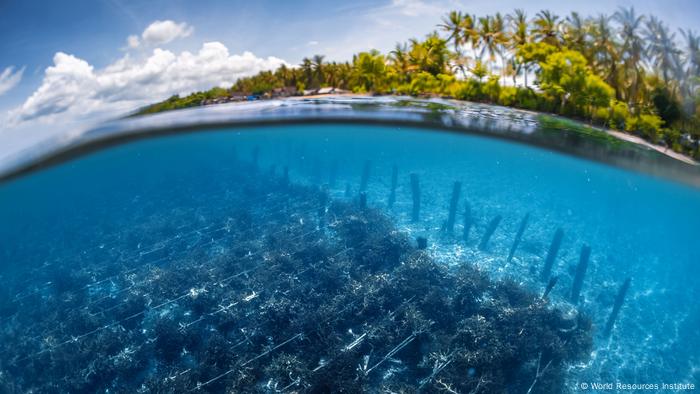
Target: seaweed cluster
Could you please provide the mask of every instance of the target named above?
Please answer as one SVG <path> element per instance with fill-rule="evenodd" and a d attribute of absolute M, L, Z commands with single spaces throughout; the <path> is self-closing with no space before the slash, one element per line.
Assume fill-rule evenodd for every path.
<path fill-rule="evenodd" d="M 592 345 L 590 320 L 582 315 L 561 312 L 542 298 L 512 281 L 493 281 L 467 261 L 453 268 L 440 263 L 398 230 L 386 215 L 357 203 L 330 200 L 324 190 L 290 184 L 288 178 L 263 175 L 256 167 L 237 172 L 235 193 L 227 192 L 230 204 L 222 208 L 220 221 L 186 231 L 187 219 L 196 216 L 198 208 L 174 210 L 155 224 L 135 226 L 131 235 L 119 240 L 120 249 L 134 252 L 107 265 L 51 265 L 49 285 L 21 293 L 19 288 L 4 288 L 0 303 L 0 393 L 33 392 L 279 392 L 382 392 L 405 393 L 421 392 L 474 393 L 509 392 L 558 393 L 566 390 L 566 366 L 588 357 Z"/>

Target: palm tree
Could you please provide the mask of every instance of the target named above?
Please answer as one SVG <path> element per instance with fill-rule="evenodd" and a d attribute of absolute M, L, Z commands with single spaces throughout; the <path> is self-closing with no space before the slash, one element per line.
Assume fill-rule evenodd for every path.
<path fill-rule="evenodd" d="M 700 77 L 700 36 L 692 30 L 680 30 L 686 42 L 686 63 L 687 73 L 689 77 Z"/>
<path fill-rule="evenodd" d="M 403 83 L 408 82 L 410 75 L 414 70 L 410 60 L 408 51 L 407 44 L 396 43 L 394 50 L 389 53 L 389 60 L 397 76 L 398 76 L 399 82 Z"/>
<path fill-rule="evenodd" d="M 566 21 L 563 26 L 563 41 L 568 48 L 581 52 L 585 56 L 589 55 L 587 45 L 588 44 L 587 40 L 590 29 L 590 25 L 588 21 L 580 16 L 580 14 L 576 12 L 572 12 L 566 19 Z"/>
<path fill-rule="evenodd" d="M 464 45 L 468 44 L 471 48 L 472 53 L 472 57 L 476 57 L 476 52 L 478 45 L 479 40 L 477 27 L 475 23 L 477 20 L 476 16 L 465 14 L 462 23 L 462 41 Z"/>
<path fill-rule="evenodd" d="M 324 82 L 324 73 L 323 71 L 324 67 L 324 63 L 323 63 L 325 56 L 317 54 L 313 56 L 312 62 L 313 72 L 313 77 L 318 86 L 322 85 Z"/>
<path fill-rule="evenodd" d="M 533 30 L 534 36 L 539 42 L 544 42 L 552 45 L 559 46 L 561 41 L 560 42 L 561 35 L 559 18 L 560 17 L 547 10 L 542 10 L 537 13 L 533 22 L 535 26 Z"/>
<path fill-rule="evenodd" d="M 323 69 L 323 75 L 322 79 L 327 86 L 334 87 L 338 87 L 338 78 L 339 70 L 338 65 L 335 61 L 330 63 L 326 63 Z"/>
<path fill-rule="evenodd" d="M 377 50 L 372 50 L 368 52 L 362 52 L 354 56 L 353 57 L 353 70 L 358 83 L 366 92 L 375 92 L 381 88 L 383 78 L 386 72 L 385 61 L 384 57 Z"/>
<path fill-rule="evenodd" d="M 680 30 L 685 40 L 686 49 L 685 54 L 685 62 L 686 70 L 685 77 L 686 81 L 683 84 L 685 92 L 684 93 L 687 98 L 692 98 L 695 96 L 697 87 L 700 82 L 700 36 L 692 30 Z"/>
<path fill-rule="evenodd" d="M 293 81 L 294 75 L 293 71 L 288 68 L 285 64 L 282 64 L 275 72 L 276 77 L 281 80 L 282 84 L 285 86 L 295 85 L 295 81 Z"/>
<path fill-rule="evenodd" d="M 510 48 L 514 49 L 529 42 L 530 40 L 529 26 L 527 18 L 527 15 L 523 9 L 515 9 L 513 15 L 509 15 L 507 18 L 510 23 L 511 31 L 509 36 L 510 44 Z"/>
<path fill-rule="evenodd" d="M 478 57 L 481 61 L 485 52 L 488 52 L 488 56 L 489 64 L 495 61 L 497 55 L 501 55 L 503 52 L 504 45 L 507 41 L 504 22 L 502 15 L 498 13 L 494 16 L 487 16 L 479 18 L 479 24 L 478 35 L 479 39 L 478 46 L 482 47 Z"/>
<path fill-rule="evenodd" d="M 680 52 L 677 48 L 675 40 L 675 33 L 670 33 L 667 26 L 655 16 L 651 16 L 646 25 L 646 38 L 648 43 L 647 50 L 651 62 L 661 74 L 665 83 L 669 83 L 672 76 L 679 74 L 680 64 Z"/>
<path fill-rule="evenodd" d="M 624 77 L 625 91 L 625 98 L 629 104 L 635 107 L 638 105 L 640 91 L 642 87 L 644 78 L 644 69 L 642 63 L 642 59 L 644 55 L 644 44 L 640 32 L 641 27 L 644 20 L 643 15 L 637 15 L 633 7 L 627 8 L 621 8 L 612 16 L 620 24 L 621 28 L 619 33 L 622 41 L 621 50 L 621 54 Z"/>
<path fill-rule="evenodd" d="M 592 40 L 592 66 L 596 71 L 610 86 L 614 88 L 618 99 L 620 98 L 619 80 L 620 76 L 618 71 L 619 49 L 614 37 L 615 33 L 610 23 L 611 17 L 607 15 L 601 14 L 594 20 L 590 33 Z"/>
<path fill-rule="evenodd" d="M 521 9 L 515 9 L 514 14 L 508 16 L 511 31 L 508 37 L 509 43 L 509 47 L 514 53 L 521 46 L 527 44 L 530 40 L 529 26 L 526 13 Z M 513 83 L 515 86 L 517 76 L 520 74 L 524 65 L 517 61 L 516 56 L 511 56 L 510 63 L 512 70 Z M 529 67 L 525 66 L 524 77 L 525 86 L 527 87 L 527 75 Z"/>
<path fill-rule="evenodd" d="M 451 11 L 447 16 L 443 17 L 443 23 L 438 25 L 439 28 L 448 33 L 447 41 L 453 44 L 455 52 L 459 53 L 461 45 L 464 44 L 465 37 L 463 28 L 465 16 L 461 12 L 455 11 Z"/>
<path fill-rule="evenodd" d="M 409 61 L 413 69 L 423 71 L 435 75 L 445 72 L 448 68 L 448 62 L 450 55 L 446 45 L 446 41 L 440 38 L 435 31 L 427 37 L 425 41 L 421 42 L 415 39 L 410 39 L 410 50 L 408 54 Z"/>
<path fill-rule="evenodd" d="M 313 83 L 313 75 L 314 77 L 313 68 L 313 63 L 311 59 L 304 57 L 300 66 L 304 78 L 304 82 L 307 88 L 311 87 Z"/>

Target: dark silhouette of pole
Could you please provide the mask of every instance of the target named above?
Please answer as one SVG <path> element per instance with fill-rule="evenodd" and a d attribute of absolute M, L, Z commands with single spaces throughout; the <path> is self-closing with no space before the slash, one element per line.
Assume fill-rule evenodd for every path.
<path fill-rule="evenodd" d="M 461 182 L 454 182 L 452 193 L 448 215 L 448 217 L 445 228 L 447 232 L 452 233 L 454 229 L 454 227 L 456 216 L 457 207 L 460 195 L 461 187 Z"/>
<path fill-rule="evenodd" d="M 631 282 L 631 278 L 627 278 L 623 284 L 620 288 L 616 297 L 614 305 L 611 313 L 605 327 L 604 332 L 604 337 L 607 338 L 610 336 L 613 327 L 620 311 L 622 305 L 623 305 L 626 294 L 630 286 Z"/>
<path fill-rule="evenodd" d="M 583 245 L 581 251 L 579 263 L 577 266 L 573 284 L 571 292 L 570 301 L 575 304 L 577 304 L 589 262 L 589 260 L 591 249 L 588 245 Z"/>
<path fill-rule="evenodd" d="M 486 250 L 489 241 L 499 224 L 502 218 L 500 215 L 498 215 L 490 221 L 484 234 L 480 242 L 479 247 L 480 250 Z"/>
<path fill-rule="evenodd" d="M 529 219 L 529 212 L 522 220 L 519 228 L 508 256 L 507 261 L 510 262 L 514 255 L 522 238 L 524 232 L 527 226 Z"/>
<path fill-rule="evenodd" d="M 542 281 L 547 281 L 550 276 L 552 267 L 555 261 L 563 239 L 564 233 L 562 229 L 558 228 L 555 233 L 550 246 L 540 277 Z"/>

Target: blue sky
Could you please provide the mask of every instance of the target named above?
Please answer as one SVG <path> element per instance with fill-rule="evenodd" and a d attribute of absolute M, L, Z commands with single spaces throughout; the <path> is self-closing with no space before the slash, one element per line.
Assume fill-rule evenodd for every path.
<path fill-rule="evenodd" d="M 589 0 L 585 1 L 523 0 L 436 0 L 326 1 L 218 0 L 209 1 L 159 0 L 143 1 L 121 0 L 78 0 L 70 1 L 0 0 L 0 141 L 7 145 L 25 137 L 27 133 L 43 133 L 46 125 L 66 124 L 74 127 L 85 119 L 94 121 L 126 112 L 136 107 L 171 95 L 231 82 L 236 78 L 285 63 L 295 65 L 305 56 L 321 53 L 331 60 L 348 60 L 354 52 L 375 48 L 388 51 L 397 42 L 429 33 L 449 10 L 456 9 L 478 15 L 523 8 L 532 16 L 543 7 L 563 15 L 575 10 L 585 15 L 611 14 L 620 6 L 634 6 L 639 13 L 652 14 L 664 20 L 673 28 L 690 28 L 700 32 L 700 0 Z M 128 36 L 134 36 L 139 45 L 128 46 Z M 80 98 L 86 91 L 91 98 L 86 103 Z"/>

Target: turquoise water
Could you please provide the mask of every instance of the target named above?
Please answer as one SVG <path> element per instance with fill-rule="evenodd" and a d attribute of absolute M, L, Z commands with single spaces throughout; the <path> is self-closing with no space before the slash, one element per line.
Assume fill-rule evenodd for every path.
<path fill-rule="evenodd" d="M 262 217 L 290 216 L 288 208 L 307 203 L 301 195 L 298 202 L 275 186 L 261 191 L 237 180 L 243 175 L 264 181 L 281 178 L 286 165 L 290 184 L 328 194 L 328 200 L 358 204 L 364 171 L 367 207 L 387 216 L 395 231 L 410 239 L 427 238 L 426 254 L 450 270 L 469 263 L 496 281 L 511 280 L 534 294 L 542 294 L 547 283 L 539 278 L 554 232 L 560 227 L 565 234 L 551 272 L 559 278 L 546 303 L 568 317 L 582 312 L 592 320 L 592 345 L 584 358 L 561 363 L 565 389 L 576 390 L 581 383 L 663 384 L 668 383 L 698 384 L 700 373 L 700 334 L 698 223 L 700 219 L 700 189 L 532 147 L 468 135 L 398 127 L 358 125 L 298 125 L 207 131 L 143 140 L 102 150 L 0 185 L 0 284 L 0 372 L 0 389 L 22 391 L 93 392 L 126 387 L 152 389 L 148 382 L 191 374 L 201 362 L 189 343 L 179 345 L 168 361 L 149 361 L 148 338 L 157 343 L 164 334 L 152 335 L 149 320 L 165 317 L 185 325 L 214 311 L 185 305 L 203 289 L 210 289 L 221 278 L 185 276 L 169 288 L 154 284 L 154 276 L 185 264 L 203 269 L 236 253 L 235 226 L 252 226 L 250 238 L 267 239 Z M 245 384 L 253 391 L 324 391 L 291 373 L 286 381 L 269 379 L 262 360 L 292 351 L 284 338 L 267 338 L 250 354 L 263 356 L 248 364 L 231 355 L 216 382 L 198 389 L 217 391 L 234 384 L 233 377 L 250 365 L 265 371 Z M 427 390 L 437 390 L 437 376 L 421 387 L 426 376 L 409 367 L 410 361 L 427 355 L 425 348 L 408 346 L 380 363 L 368 384 L 374 388 L 398 378 Z M 58 353 L 79 351 L 118 327 L 126 332 L 118 344 L 103 347 L 94 357 L 128 363 L 129 380 L 116 372 L 103 374 L 88 357 L 74 362 L 82 368 L 66 370 L 55 364 Z M 592 248 L 578 303 L 568 301 L 583 244 Z M 628 277 L 632 282 L 609 338 L 602 334 L 619 288 Z M 462 182 L 453 234 L 444 231 L 454 181 Z M 409 174 L 416 174 L 420 184 L 420 218 L 412 221 L 413 198 Z M 266 300 L 264 282 L 242 290 L 242 298 Z M 485 249 L 477 247 L 492 218 L 502 216 Z M 512 260 L 506 260 L 522 220 L 530 216 Z M 309 229 L 332 238 L 331 217 Z M 396 202 L 388 206 L 393 165 L 397 170 Z M 472 229 L 466 241 L 463 237 L 465 203 L 469 205 Z M 217 375 L 184 381 L 181 386 L 193 390 Z M 127 317 L 147 310 L 150 317 L 135 322 Z M 538 383 L 534 391 L 556 392 L 560 390 Z M 89 313 L 90 319 L 72 322 L 79 313 Z M 135 303 L 128 312 L 118 309 L 126 301 Z M 48 371 L 42 381 L 32 369 Z M 67 386 L 71 379 L 91 383 Z M 226 335 L 225 347 L 238 343 Z M 201 325 L 202 332 L 211 332 L 213 326 Z"/>

